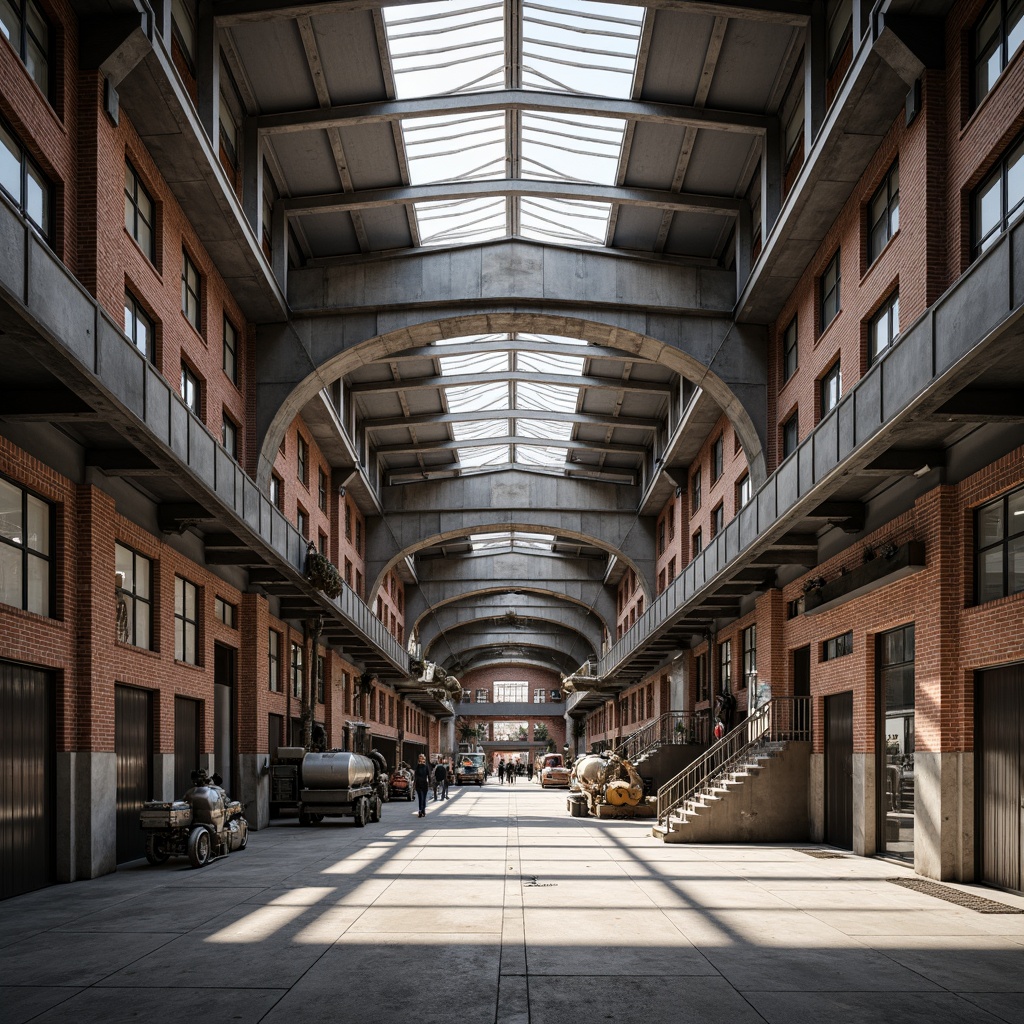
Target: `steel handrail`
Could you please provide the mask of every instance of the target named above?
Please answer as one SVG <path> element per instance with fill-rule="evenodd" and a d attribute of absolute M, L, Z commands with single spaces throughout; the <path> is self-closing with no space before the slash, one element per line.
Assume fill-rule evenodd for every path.
<path fill-rule="evenodd" d="M 670 711 L 630 734 L 613 750 L 614 754 L 634 762 L 650 750 L 662 745 L 693 743 L 706 744 L 710 737 L 710 712 Z"/>
<path fill-rule="evenodd" d="M 703 754 L 658 790 L 658 824 L 667 828 L 669 818 L 673 811 L 707 787 L 709 783 L 724 776 L 753 750 L 784 741 L 809 741 L 811 737 L 810 697 L 780 697 L 774 698 L 747 718 L 713 745 Z"/>

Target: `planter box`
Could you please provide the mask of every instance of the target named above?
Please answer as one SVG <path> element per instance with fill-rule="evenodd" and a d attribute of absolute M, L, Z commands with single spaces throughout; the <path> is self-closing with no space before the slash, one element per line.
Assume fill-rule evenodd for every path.
<path fill-rule="evenodd" d="M 893 556 L 886 558 L 879 555 L 819 588 L 807 592 L 805 596 L 804 614 L 814 614 L 825 611 L 917 572 L 925 567 L 925 548 L 923 542 L 911 541 L 899 547 Z"/>

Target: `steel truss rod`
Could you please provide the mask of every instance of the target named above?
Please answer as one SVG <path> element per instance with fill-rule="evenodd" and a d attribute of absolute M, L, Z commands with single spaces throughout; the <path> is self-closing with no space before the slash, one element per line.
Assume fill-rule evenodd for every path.
<path fill-rule="evenodd" d="M 663 395 L 670 395 L 675 389 L 671 383 L 660 383 L 618 378 L 564 375 L 537 372 L 517 371 L 504 371 L 491 373 L 459 374 L 357 383 L 350 385 L 352 395 L 390 393 L 404 391 L 456 387 L 488 383 L 521 382 L 560 385 L 578 388 L 595 388 Z M 507 411 L 495 410 L 495 419 L 509 415 Z"/>
<path fill-rule="evenodd" d="M 589 441 L 574 439 L 552 439 L 515 434 L 492 437 L 469 438 L 456 440 L 412 442 L 379 446 L 374 449 L 375 454 L 383 456 L 397 454 L 414 454 L 423 452 L 453 450 L 471 447 L 483 447 L 515 445 L 538 447 L 573 449 L 632 454 L 642 456 L 646 455 L 649 450 L 648 446 Z"/>
<path fill-rule="evenodd" d="M 410 428 L 427 425 L 501 419 L 538 420 L 648 431 L 655 431 L 663 425 L 663 420 L 597 414 L 524 409 L 508 409 L 504 410 L 477 410 L 458 413 L 445 413 L 373 418 L 360 420 L 360 426 L 367 432 L 371 433 L 381 430 L 406 427 Z"/>

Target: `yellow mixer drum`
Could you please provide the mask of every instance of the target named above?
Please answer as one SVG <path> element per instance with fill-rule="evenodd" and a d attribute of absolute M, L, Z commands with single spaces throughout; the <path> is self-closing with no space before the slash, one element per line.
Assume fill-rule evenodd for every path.
<path fill-rule="evenodd" d="M 643 795 L 643 786 L 631 785 L 628 790 L 628 796 L 627 803 L 634 806 L 640 803 Z"/>
<path fill-rule="evenodd" d="M 628 783 L 621 780 L 610 782 L 606 788 L 605 797 L 608 803 L 615 806 L 621 806 L 630 803 L 630 787 Z"/>

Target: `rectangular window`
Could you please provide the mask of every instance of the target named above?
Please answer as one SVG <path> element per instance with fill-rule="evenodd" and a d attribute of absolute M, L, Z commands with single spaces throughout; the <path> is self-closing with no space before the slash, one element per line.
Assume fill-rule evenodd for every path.
<path fill-rule="evenodd" d="M 657 540 L 656 553 L 659 558 L 664 553 L 665 547 L 666 527 L 665 518 L 659 521 L 657 531 Z"/>
<path fill-rule="evenodd" d="M 756 623 L 742 630 L 743 658 L 743 677 L 744 685 L 749 688 L 756 685 L 757 667 L 757 652 Z"/>
<path fill-rule="evenodd" d="M 280 662 L 280 635 L 273 630 L 268 630 L 268 689 L 274 693 L 280 690 L 280 678 L 279 674 Z"/>
<path fill-rule="evenodd" d="M 714 441 L 712 449 L 712 483 L 715 483 L 721 477 L 724 467 L 724 440 L 722 435 L 718 435 L 720 436 Z"/>
<path fill-rule="evenodd" d="M 303 648 L 301 645 L 292 643 L 291 645 L 291 657 L 290 668 L 292 691 L 293 697 L 301 697 L 303 681 Z"/>
<path fill-rule="evenodd" d="M 225 374 L 233 384 L 238 385 L 238 333 L 232 322 L 225 317 L 223 321 L 223 348 L 222 367 Z"/>
<path fill-rule="evenodd" d="M 820 292 L 819 311 L 820 333 L 824 332 L 841 309 L 840 288 L 841 279 L 840 272 L 840 251 L 838 250 L 830 261 L 820 279 Z"/>
<path fill-rule="evenodd" d="M 868 209 L 868 263 L 872 264 L 899 228 L 899 169 L 897 160 L 893 165 L 871 200 Z"/>
<path fill-rule="evenodd" d="M 351 507 L 347 501 L 345 502 L 344 517 L 344 522 L 345 538 L 348 542 L 352 542 L 352 520 Z"/>
<path fill-rule="evenodd" d="M 524 703 L 529 700 L 529 685 L 527 681 L 495 681 L 493 685 L 494 702 L 517 702 Z"/>
<path fill-rule="evenodd" d="M 298 478 L 303 485 L 308 487 L 308 445 L 300 433 L 297 436 L 297 472 Z"/>
<path fill-rule="evenodd" d="M 695 471 L 691 479 L 691 515 L 701 507 L 702 497 L 702 491 L 701 470 L 699 466 Z"/>
<path fill-rule="evenodd" d="M 695 666 L 697 701 L 705 701 L 709 700 L 708 676 L 707 667 L 707 654 L 696 655 Z"/>
<path fill-rule="evenodd" d="M 4 123 L 0 120 L 0 186 L 47 240 L 51 231 L 52 193 L 49 183 L 33 160 L 27 154 Z"/>
<path fill-rule="evenodd" d="M 784 424 L 782 430 L 782 455 L 783 459 L 787 458 L 796 451 L 799 441 L 798 413 L 794 412 Z"/>
<path fill-rule="evenodd" d="M 351 588 L 353 584 L 353 568 L 351 560 L 345 557 L 344 562 L 344 575 L 345 583 Z"/>
<path fill-rule="evenodd" d="M 700 554 L 703 549 L 702 529 L 698 528 L 692 536 L 692 558 L 696 558 Z"/>
<path fill-rule="evenodd" d="M 222 416 L 222 445 L 231 458 L 237 460 L 238 456 L 238 451 L 237 438 L 238 428 L 226 413 Z"/>
<path fill-rule="evenodd" d="M 182 362 L 181 371 L 181 395 L 188 408 L 197 416 L 201 417 L 201 388 L 199 380 L 187 365 Z"/>
<path fill-rule="evenodd" d="M 181 294 L 182 311 L 188 321 L 197 332 L 201 333 L 201 281 L 199 273 L 195 265 L 187 253 L 183 250 L 182 259 Z"/>
<path fill-rule="evenodd" d="M 785 147 L 785 164 L 787 168 L 793 160 L 803 140 L 804 132 L 804 100 L 802 91 L 793 101 L 785 121 L 784 141 Z M 791 102 L 787 99 L 786 103 Z"/>
<path fill-rule="evenodd" d="M 186 59 L 190 71 L 194 74 L 195 62 L 196 30 L 195 25 L 195 0 L 172 0 L 172 33 Z"/>
<path fill-rule="evenodd" d="M 233 110 L 228 98 L 222 89 L 219 98 L 219 122 L 220 140 L 224 153 L 232 167 L 237 167 L 238 159 L 238 124 Z"/>
<path fill-rule="evenodd" d="M 975 552 L 976 602 L 980 604 L 1006 596 L 1024 592 L 1024 486 L 978 509 L 975 516 Z"/>
<path fill-rule="evenodd" d="M 972 235 L 973 253 L 975 258 L 994 243 L 1020 211 L 1024 202 L 1024 138 L 1017 141 L 1007 154 L 974 192 L 972 204 Z"/>
<path fill-rule="evenodd" d="M 713 538 L 719 535 L 724 527 L 724 503 L 719 503 L 713 510 L 711 516 L 711 528 L 710 535 Z"/>
<path fill-rule="evenodd" d="M 322 655 L 317 655 L 316 660 L 316 701 L 321 704 L 325 703 L 325 657 Z"/>
<path fill-rule="evenodd" d="M 318 467 L 318 506 L 322 512 L 327 512 L 327 477 L 322 467 Z"/>
<path fill-rule="evenodd" d="M 546 703 L 546 690 L 539 688 L 534 690 L 534 704 L 541 704 Z"/>
<path fill-rule="evenodd" d="M 798 369 L 798 339 L 797 320 L 795 316 L 786 329 L 783 336 L 783 381 L 788 381 Z"/>
<path fill-rule="evenodd" d="M 719 684 L 720 692 L 729 694 L 732 690 L 732 671 L 731 648 L 731 640 L 727 640 L 719 645 Z"/>
<path fill-rule="evenodd" d="M 175 581 L 175 660 L 190 664 L 198 664 L 198 647 L 199 613 L 198 590 L 195 584 L 176 576 Z"/>
<path fill-rule="evenodd" d="M 851 630 L 841 635 L 822 642 L 822 661 L 828 661 L 854 653 L 853 652 L 853 634 Z"/>
<path fill-rule="evenodd" d="M 298 531 L 302 537 L 308 539 L 309 533 L 309 521 L 308 514 L 301 507 L 297 509 L 297 518 L 296 523 Z"/>
<path fill-rule="evenodd" d="M 868 337 L 868 348 L 869 362 L 873 362 L 877 359 L 895 343 L 899 334 L 899 296 L 897 291 L 888 299 L 869 322 Z"/>
<path fill-rule="evenodd" d="M 33 0 L 0 0 L 0 32 L 8 41 L 26 67 L 30 75 L 43 94 L 49 99 L 51 94 L 50 65 L 51 33 L 48 21 L 39 5 Z"/>
<path fill-rule="evenodd" d="M 328 557 L 328 539 L 326 534 L 322 531 L 318 531 L 318 547 L 319 553 L 325 557 Z"/>
<path fill-rule="evenodd" d="M 475 702 L 480 703 L 488 703 L 488 691 L 485 689 L 481 689 L 477 688 L 475 692 Z"/>
<path fill-rule="evenodd" d="M 828 0 L 826 11 L 827 67 L 829 76 L 833 73 L 851 35 L 852 21 L 852 0 Z"/>
<path fill-rule="evenodd" d="M 668 581 L 670 582 L 676 577 L 676 560 L 673 556 L 669 561 L 667 568 Z"/>
<path fill-rule="evenodd" d="M 155 362 L 155 329 L 153 321 L 145 312 L 137 300 L 130 292 L 126 291 L 124 298 L 124 331 L 129 339 L 151 362 Z"/>
<path fill-rule="evenodd" d="M 214 605 L 216 618 L 226 626 L 233 629 L 238 627 L 236 625 L 237 619 L 237 608 L 232 604 L 219 597 L 215 597 Z"/>
<path fill-rule="evenodd" d="M 152 648 L 151 624 L 152 620 L 152 561 L 120 543 L 115 543 L 115 571 L 117 602 L 117 640 L 147 650 Z"/>
<path fill-rule="evenodd" d="M 1024 5 L 1018 0 L 994 0 L 976 24 L 973 35 L 974 75 L 974 104 L 979 104 L 992 88 L 996 80 L 1024 41 Z"/>
<path fill-rule="evenodd" d="M 752 497 L 752 485 L 749 473 L 746 473 L 736 485 L 736 505 L 738 511 L 749 503 Z"/>
<path fill-rule="evenodd" d="M 155 261 L 154 203 L 131 164 L 126 162 L 125 168 L 124 203 L 124 222 L 126 231 L 136 242 L 151 263 Z M 4 0 L 0 0 L 1 7 Z"/>
<path fill-rule="evenodd" d="M 805 595 L 801 596 L 788 602 L 787 607 L 787 618 L 791 619 L 795 618 L 804 613 L 805 601 Z"/>
<path fill-rule="evenodd" d="M 841 394 L 841 361 L 837 359 L 833 365 L 826 373 L 820 382 L 820 400 L 821 416 L 823 417 L 833 410 L 838 404 Z"/>
<path fill-rule="evenodd" d="M 355 527 L 355 549 L 361 556 L 363 553 L 362 524 L 360 520 L 356 518 Z"/>
<path fill-rule="evenodd" d="M 269 497 L 272 504 L 280 511 L 283 507 L 283 481 L 276 474 L 272 474 L 270 482 L 270 486 Z"/>

